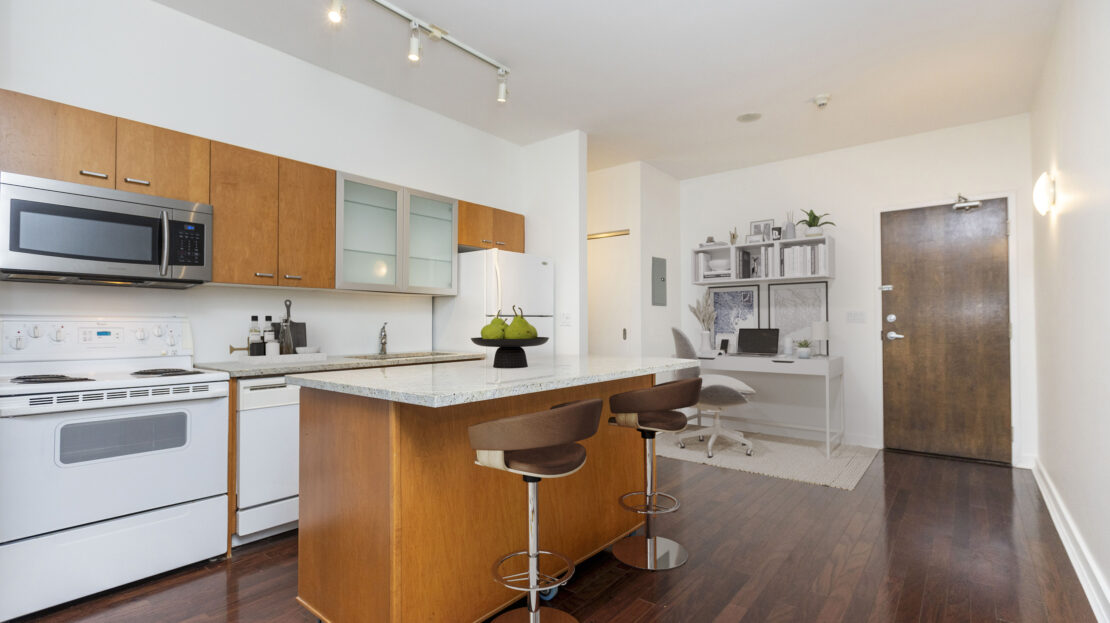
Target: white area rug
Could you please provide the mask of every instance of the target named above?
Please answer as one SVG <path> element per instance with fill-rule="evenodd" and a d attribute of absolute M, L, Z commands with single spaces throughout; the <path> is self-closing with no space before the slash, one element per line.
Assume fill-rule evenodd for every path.
<path fill-rule="evenodd" d="M 846 445 L 833 449 L 832 459 L 826 459 L 824 441 L 812 441 L 746 432 L 745 437 L 752 441 L 754 448 L 753 456 L 746 456 L 743 446 L 728 439 L 718 438 L 714 445 L 714 458 L 706 458 L 707 439 L 701 442 L 695 437 L 687 439 L 685 449 L 678 447 L 675 435 L 661 434 L 656 443 L 656 455 L 714 466 L 848 490 L 853 490 L 877 454 L 877 449 Z"/>

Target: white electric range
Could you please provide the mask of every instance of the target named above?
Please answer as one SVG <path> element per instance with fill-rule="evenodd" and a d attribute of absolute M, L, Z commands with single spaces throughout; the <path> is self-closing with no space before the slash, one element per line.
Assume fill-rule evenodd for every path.
<path fill-rule="evenodd" d="M 228 374 L 192 368 L 192 337 L 188 320 L 179 316 L 108 318 L 45 316 L 0 316 L 0 579 L 0 620 L 9 619 L 222 554 L 226 550 L 227 514 Z"/>

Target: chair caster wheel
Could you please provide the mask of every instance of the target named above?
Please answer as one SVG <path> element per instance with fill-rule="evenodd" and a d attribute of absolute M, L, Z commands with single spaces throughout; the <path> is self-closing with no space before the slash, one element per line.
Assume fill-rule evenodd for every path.
<path fill-rule="evenodd" d="M 545 601 L 549 601 L 555 597 L 558 593 L 560 587 L 555 587 L 550 589 L 539 592 L 539 597 Z"/>
<path fill-rule="evenodd" d="M 707 458 L 713 458 L 713 453 L 711 452 L 707 452 Z"/>
<path fill-rule="evenodd" d="M 679 440 L 678 444 L 680 448 L 685 448 L 685 446 L 684 442 L 680 441 Z"/>
<path fill-rule="evenodd" d="M 698 437 L 699 442 L 703 442 L 704 440 L 704 436 L 700 435 Z"/>
<path fill-rule="evenodd" d="M 748 456 L 752 456 L 753 454 L 753 449 L 750 448 L 746 450 L 746 455 Z"/>

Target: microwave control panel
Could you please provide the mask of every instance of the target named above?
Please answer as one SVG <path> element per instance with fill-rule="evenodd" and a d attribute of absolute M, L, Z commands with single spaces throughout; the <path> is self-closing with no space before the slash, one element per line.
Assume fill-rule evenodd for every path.
<path fill-rule="evenodd" d="M 170 221 L 170 253 L 169 264 L 176 266 L 204 266 L 205 250 L 205 224 L 177 221 Z"/>

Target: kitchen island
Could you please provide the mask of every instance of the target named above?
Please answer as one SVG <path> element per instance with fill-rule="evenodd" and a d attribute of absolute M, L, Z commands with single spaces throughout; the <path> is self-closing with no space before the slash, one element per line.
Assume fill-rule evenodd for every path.
<path fill-rule="evenodd" d="M 565 478 L 546 480 L 540 485 L 540 546 L 581 561 L 641 526 L 640 516 L 624 511 L 616 501 L 622 493 L 642 488 L 645 477 L 642 439 L 632 431 L 607 426 L 609 395 L 653 385 L 655 374 L 697 366 L 697 361 L 665 358 L 619 358 L 586 356 L 539 359 L 526 369 L 494 369 L 491 360 L 304 374 L 287 377 L 287 382 L 301 387 L 300 498 L 298 601 L 320 619 L 334 623 L 374 621 L 480 621 L 522 596 L 493 581 L 489 569 L 502 555 L 527 547 L 526 489 L 518 475 L 475 466 L 466 428 L 476 423 L 543 410 L 568 401 L 595 398 L 605 401 L 598 434 L 583 443 L 589 455 L 584 468 Z"/>

